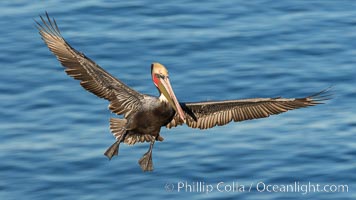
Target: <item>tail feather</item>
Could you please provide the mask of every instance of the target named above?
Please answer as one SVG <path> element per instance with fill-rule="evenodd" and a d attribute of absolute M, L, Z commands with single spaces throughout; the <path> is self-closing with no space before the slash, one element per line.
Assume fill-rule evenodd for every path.
<path fill-rule="evenodd" d="M 110 129 L 112 133 L 116 139 L 119 139 L 121 135 L 125 133 L 126 129 L 125 130 L 125 126 L 127 122 L 127 120 L 126 119 L 110 118 Z"/>
<path fill-rule="evenodd" d="M 163 137 L 159 136 L 155 138 L 152 136 L 148 134 L 142 134 L 129 131 L 128 132 L 124 137 L 123 142 L 129 145 L 133 145 L 138 142 L 142 142 L 140 143 L 146 142 L 150 142 L 155 139 L 159 141 L 163 141 Z M 125 119 L 114 118 L 110 118 L 110 129 L 114 137 L 118 140 L 121 136 L 123 133 L 124 135 L 127 130 L 126 129 L 127 120 Z"/>

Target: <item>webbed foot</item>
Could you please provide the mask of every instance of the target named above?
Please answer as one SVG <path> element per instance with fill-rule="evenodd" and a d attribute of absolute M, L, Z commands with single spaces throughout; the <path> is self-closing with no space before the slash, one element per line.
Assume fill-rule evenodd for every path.
<path fill-rule="evenodd" d="M 108 148 L 104 154 L 106 156 L 110 159 L 108 160 L 111 160 L 113 156 L 118 155 L 118 150 L 120 142 L 118 139 L 117 141 Z"/>
<path fill-rule="evenodd" d="M 152 141 L 151 141 L 149 149 L 138 162 L 141 167 L 142 170 L 145 171 L 151 171 L 153 170 L 152 153 L 153 146 L 155 142 L 155 138 L 154 137 Z"/>
<path fill-rule="evenodd" d="M 126 133 L 123 133 L 116 141 L 116 142 L 109 147 L 104 154 L 106 156 L 111 160 L 113 156 L 118 155 L 118 151 L 120 143 L 125 139 Z"/>
<path fill-rule="evenodd" d="M 143 156 L 138 162 L 140 165 L 142 170 L 145 171 L 152 171 L 153 169 L 152 155 L 152 151 L 147 151 L 149 152 L 146 152 Z"/>

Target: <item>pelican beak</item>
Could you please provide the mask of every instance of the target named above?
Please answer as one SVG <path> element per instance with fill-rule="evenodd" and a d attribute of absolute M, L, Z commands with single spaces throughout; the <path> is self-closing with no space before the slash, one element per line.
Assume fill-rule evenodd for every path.
<path fill-rule="evenodd" d="M 160 83 L 162 83 L 158 85 L 159 90 L 161 91 L 168 101 L 179 115 L 181 119 L 185 122 L 185 116 L 183 110 L 180 105 L 174 93 L 169 80 L 168 76 L 167 76 L 163 78 L 160 78 Z"/>

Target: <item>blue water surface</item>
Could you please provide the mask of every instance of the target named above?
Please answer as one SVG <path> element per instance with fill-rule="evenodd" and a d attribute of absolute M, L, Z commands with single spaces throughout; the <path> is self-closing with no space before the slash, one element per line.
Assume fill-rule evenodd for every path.
<path fill-rule="evenodd" d="M 20 0 L 0 2 L 0 169 L 0 200 L 35 199 L 41 200 L 54 199 L 96 200 L 101 199 L 160 199 L 164 198 L 185 199 L 356 199 L 356 112 L 355 108 L 356 88 L 356 1 L 242 1 L 147 1 L 143 0 L 115 1 L 88 0 L 84 1 L 30 1 Z M 334 98 L 322 105 L 294 111 L 264 119 L 235 123 L 203 131 L 183 126 L 169 130 L 162 127 L 161 135 L 165 138 L 164 142 L 157 142 L 153 151 L 154 171 L 150 173 L 142 173 L 137 161 L 148 148 L 148 143 L 132 146 L 122 145 L 119 156 L 110 161 L 102 153 L 115 141 L 109 130 L 109 119 L 114 116 L 107 108 L 108 102 L 98 98 L 81 88 L 78 82 L 67 76 L 58 62 L 41 40 L 33 22 L 46 12 L 55 17 L 63 35 L 71 45 L 91 58 L 108 71 L 130 86 L 143 93 L 157 95 L 157 91 L 151 81 L 149 65 L 153 62 L 160 62 L 169 68 L 172 85 L 180 101 L 216 100 L 259 97 L 303 97 L 333 85 Z M 262 184 L 280 187 L 287 185 L 318 185 L 348 186 L 348 191 L 267 191 Z M 240 184 L 240 191 L 231 191 L 232 184 Z M 214 188 L 209 194 L 205 189 L 210 185 Z"/>

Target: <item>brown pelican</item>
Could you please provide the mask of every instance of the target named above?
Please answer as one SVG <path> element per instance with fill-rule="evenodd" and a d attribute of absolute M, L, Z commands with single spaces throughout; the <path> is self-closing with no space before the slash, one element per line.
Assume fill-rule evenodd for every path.
<path fill-rule="evenodd" d="M 123 118 L 110 118 L 110 128 L 112 133 L 116 138 L 116 142 L 110 146 L 104 154 L 110 159 L 115 155 L 118 155 L 118 151 L 120 143 L 124 143 L 132 145 L 138 142 L 150 142 L 150 146 L 148 150 L 139 161 L 139 163 L 143 171 L 149 171 L 153 170 L 152 157 L 152 152 L 153 146 L 156 140 L 163 141 L 160 132 L 161 127 L 165 126 L 169 128 L 184 124 L 193 128 L 206 129 L 227 124 L 232 121 L 236 122 L 246 120 L 269 117 L 271 115 L 277 114 L 291 110 L 316 105 L 321 103 L 329 97 L 325 90 L 310 96 L 302 98 L 260 98 L 220 101 L 213 101 L 189 103 L 178 102 L 170 83 L 167 69 L 161 63 L 153 63 L 151 66 L 151 74 L 153 82 L 160 94 L 158 97 L 142 94 L 129 87 L 119 80 L 107 72 L 86 56 L 69 45 L 62 36 L 54 19 L 50 19 L 46 12 L 46 20 L 41 16 L 42 24 L 36 22 L 40 34 L 50 50 L 57 58 L 64 67 L 67 74 L 75 79 L 80 80 L 80 85 L 85 89 L 100 97 L 110 101 L 109 109 L 118 115 L 124 115 Z"/>

